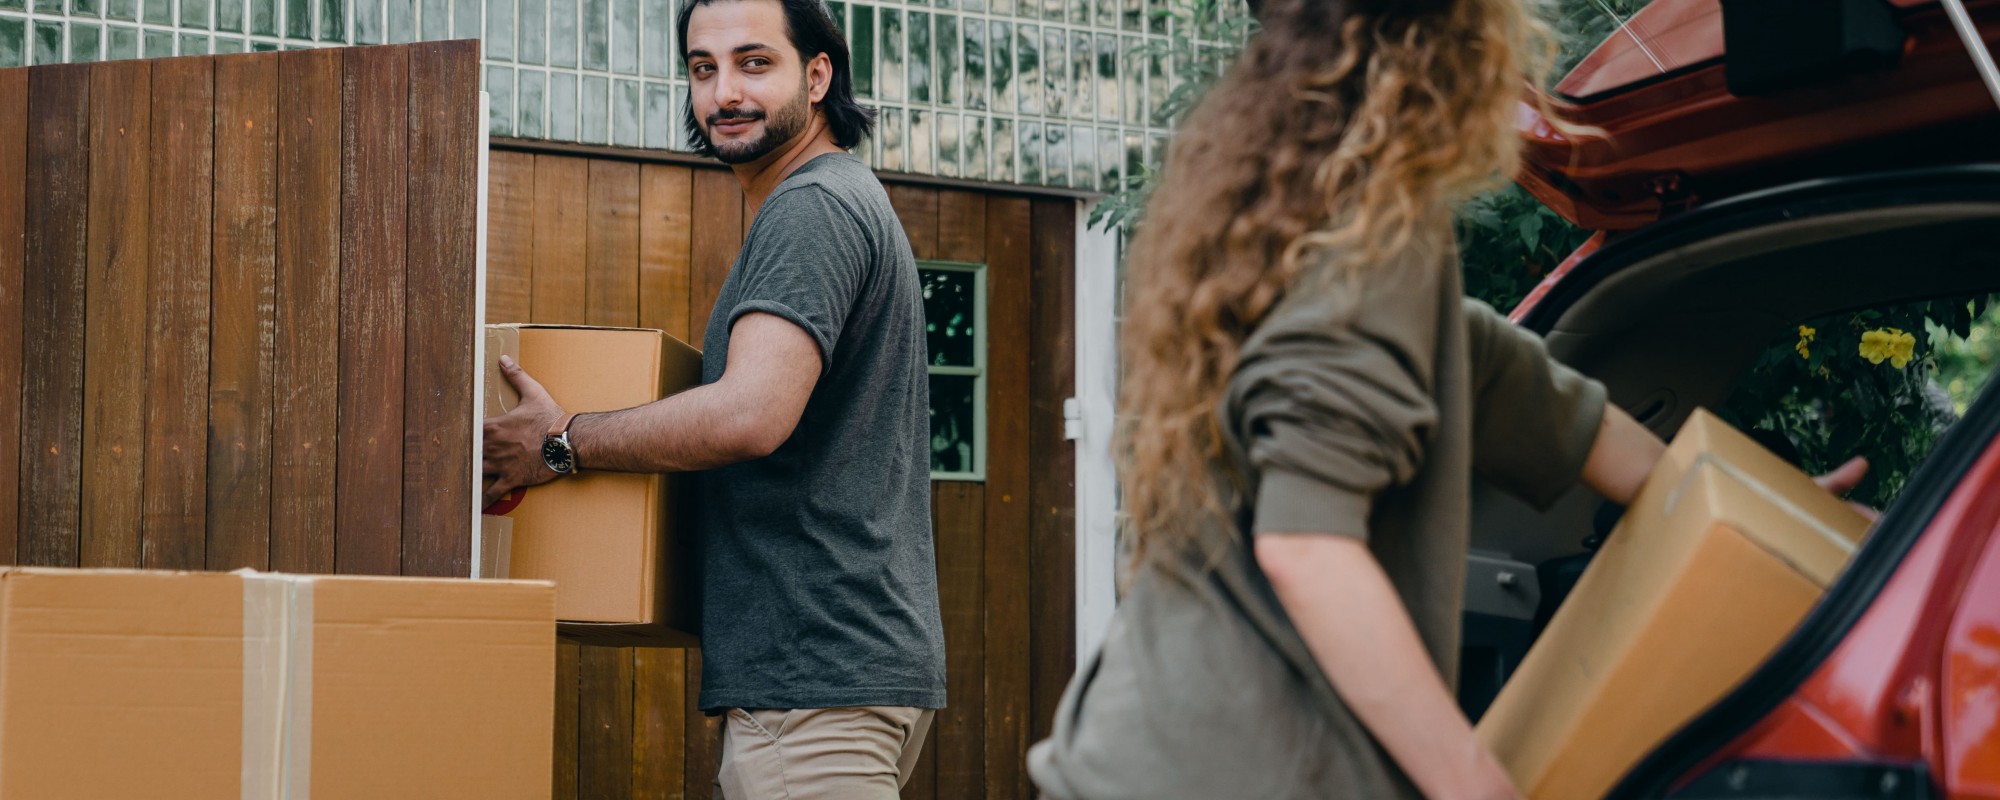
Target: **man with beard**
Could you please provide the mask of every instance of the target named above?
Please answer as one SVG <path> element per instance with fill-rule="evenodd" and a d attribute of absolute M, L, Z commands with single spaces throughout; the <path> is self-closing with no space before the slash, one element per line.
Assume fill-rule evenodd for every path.
<path fill-rule="evenodd" d="M 911 772 L 935 712 L 945 701 L 944 649 L 929 512 L 928 385 L 921 286 L 910 246 L 883 188 L 866 166 L 845 151 L 869 134 L 873 114 L 853 100 L 848 47 L 822 0 L 691 0 L 678 16 L 681 50 L 691 79 L 686 125 L 702 151 L 731 166 L 756 214 L 706 328 L 702 386 L 645 406 L 606 413 L 568 414 L 520 367 L 503 358 L 502 371 L 523 395 L 516 410 L 485 423 L 484 471 L 498 477 L 486 500 L 581 469 L 644 472 L 701 471 L 698 512 L 704 543 L 702 710 L 727 717 L 717 790 L 729 800 L 788 797 L 893 800 Z"/>

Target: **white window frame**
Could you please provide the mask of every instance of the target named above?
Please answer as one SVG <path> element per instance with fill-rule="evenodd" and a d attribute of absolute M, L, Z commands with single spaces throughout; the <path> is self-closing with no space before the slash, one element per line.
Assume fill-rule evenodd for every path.
<path fill-rule="evenodd" d="M 988 336 L 986 264 L 935 260 L 918 260 L 919 270 L 971 273 L 974 291 L 973 302 L 974 326 L 974 365 L 970 367 L 932 365 L 927 351 L 926 364 L 928 375 L 969 376 L 974 378 L 973 399 L 973 470 L 960 472 L 931 472 L 930 479 L 936 481 L 985 482 L 988 459 L 987 415 L 988 371 Z M 932 322 L 926 317 L 926 326 Z"/>

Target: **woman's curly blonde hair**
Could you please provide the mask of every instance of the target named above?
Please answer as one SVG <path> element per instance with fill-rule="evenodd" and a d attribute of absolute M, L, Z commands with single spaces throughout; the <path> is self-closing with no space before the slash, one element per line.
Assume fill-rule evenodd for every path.
<path fill-rule="evenodd" d="M 1132 245 L 1118 452 L 1136 560 L 1192 536 L 1200 517 L 1226 513 L 1212 470 L 1224 456 L 1224 439 L 1215 413 L 1246 338 L 1309 271 L 1366 281 L 1368 268 L 1422 235 L 1449 235 L 1449 204 L 1512 172 L 1518 155 L 1518 117 L 1553 54 L 1553 39 L 1530 0 L 1266 0 L 1260 15 L 1264 27 L 1181 127 Z"/>

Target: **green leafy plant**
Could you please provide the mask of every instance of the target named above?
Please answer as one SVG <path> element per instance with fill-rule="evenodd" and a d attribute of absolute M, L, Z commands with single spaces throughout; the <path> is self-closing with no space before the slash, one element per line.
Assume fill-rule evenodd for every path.
<path fill-rule="evenodd" d="M 1988 297 L 1969 301 L 1933 301 L 1834 314 L 1808 322 L 1764 351 L 1720 411 L 1737 428 L 1768 434 L 1762 439 L 1812 474 L 1827 472 L 1855 454 L 1869 458 L 1870 471 L 1852 498 L 1882 508 L 1899 491 L 1958 413 L 1946 388 L 1940 353 L 1956 351 L 1974 333 L 1991 340 Z M 1979 366 L 1975 355 L 1953 365 L 1953 372 L 1967 373 Z"/>

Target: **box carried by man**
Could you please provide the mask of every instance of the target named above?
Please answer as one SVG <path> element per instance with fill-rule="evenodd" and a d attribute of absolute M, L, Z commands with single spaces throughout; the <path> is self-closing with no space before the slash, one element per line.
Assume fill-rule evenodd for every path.
<path fill-rule="evenodd" d="M 670 474 L 584 471 L 570 478 L 518 491 L 488 510 L 482 526 L 482 549 L 482 561 L 490 570 L 505 562 L 505 577 L 555 581 L 558 630 L 566 638 L 602 645 L 693 646 L 699 623 L 691 536 L 675 508 L 686 478 Z M 484 415 L 491 418 L 514 408 L 520 399 L 497 365 L 504 354 L 532 372 L 558 401 L 573 412 L 609 411 L 652 402 L 700 384 L 701 353 L 659 330 L 579 326 L 510 324 L 487 326 Z"/>

